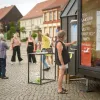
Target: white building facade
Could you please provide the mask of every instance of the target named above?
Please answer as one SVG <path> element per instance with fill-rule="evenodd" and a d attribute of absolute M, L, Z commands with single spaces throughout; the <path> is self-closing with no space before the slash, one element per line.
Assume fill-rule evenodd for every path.
<path fill-rule="evenodd" d="M 36 30 L 37 26 L 38 27 L 42 30 L 43 30 L 43 17 L 42 16 L 40 17 L 30 19 L 22 20 L 20 22 L 20 27 L 25 27 L 25 33 L 21 33 L 21 39 L 23 39 L 29 36 L 29 34 L 33 34 L 31 33 Z"/>

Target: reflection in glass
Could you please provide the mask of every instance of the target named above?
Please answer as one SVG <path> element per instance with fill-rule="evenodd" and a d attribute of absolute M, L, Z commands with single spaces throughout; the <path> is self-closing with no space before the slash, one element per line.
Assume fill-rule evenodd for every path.
<path fill-rule="evenodd" d="M 81 50 L 81 65 L 96 67 L 94 66 L 100 66 L 100 0 L 82 0 L 82 35 Z"/>

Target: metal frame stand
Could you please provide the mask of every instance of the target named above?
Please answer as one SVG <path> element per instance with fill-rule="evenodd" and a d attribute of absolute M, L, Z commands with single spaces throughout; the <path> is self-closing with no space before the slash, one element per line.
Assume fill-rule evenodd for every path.
<path fill-rule="evenodd" d="M 42 61 L 41 62 L 42 56 L 42 55 L 49 54 L 55 55 L 53 54 L 55 53 L 43 53 L 45 54 L 39 53 L 30 53 L 27 55 L 31 54 L 40 55 L 40 82 L 38 83 L 30 82 L 30 73 L 29 68 L 30 70 L 29 63 L 29 56 L 28 59 L 28 84 L 34 84 L 41 85 L 47 83 L 52 82 L 56 80 L 56 62 L 55 65 L 55 70 L 54 73 L 55 71 L 54 76 L 55 74 L 54 78 L 55 79 L 45 79 L 44 77 L 45 73 L 44 75 L 44 69 L 43 71 L 44 65 Z M 49 80 L 47 82 L 43 82 L 43 80 Z"/>

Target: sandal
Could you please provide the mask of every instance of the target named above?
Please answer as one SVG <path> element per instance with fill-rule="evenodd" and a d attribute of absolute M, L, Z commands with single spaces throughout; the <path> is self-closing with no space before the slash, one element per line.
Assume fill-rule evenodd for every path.
<path fill-rule="evenodd" d="M 69 93 L 63 90 L 60 92 L 57 93 L 60 94 L 67 94 Z"/>
<path fill-rule="evenodd" d="M 66 92 L 69 91 L 63 88 L 61 89 Z"/>

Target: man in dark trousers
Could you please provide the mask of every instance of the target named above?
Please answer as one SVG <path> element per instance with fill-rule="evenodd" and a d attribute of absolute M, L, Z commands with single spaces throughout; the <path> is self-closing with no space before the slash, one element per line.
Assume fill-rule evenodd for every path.
<path fill-rule="evenodd" d="M 6 50 L 9 49 L 9 48 L 6 43 L 4 39 L 4 35 L 2 34 L 0 34 L 0 78 L 4 79 L 8 79 L 8 77 L 6 77 Z"/>

